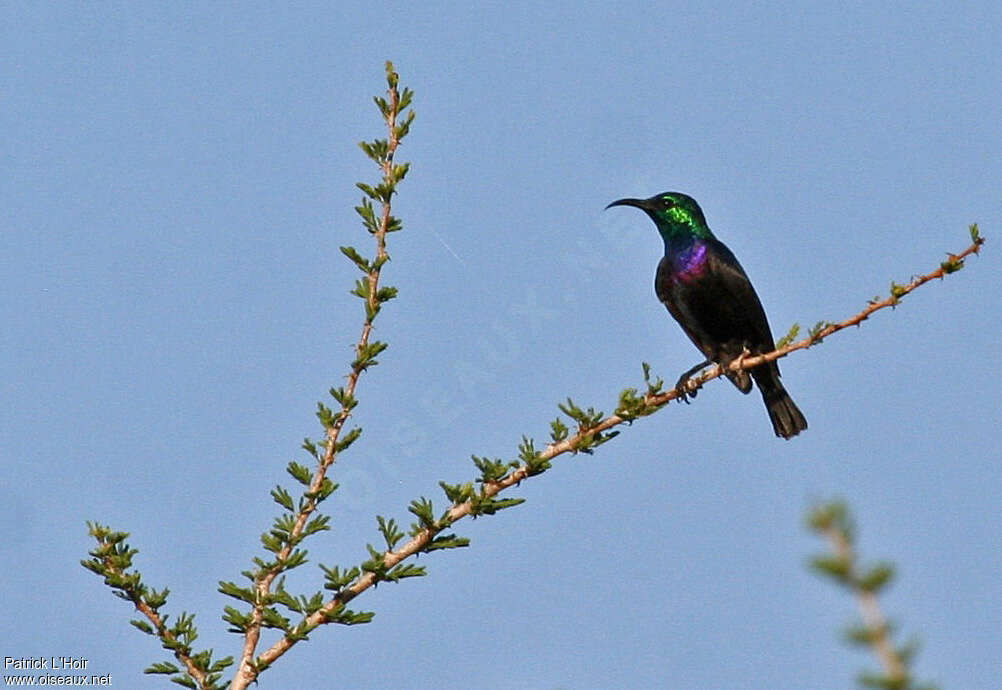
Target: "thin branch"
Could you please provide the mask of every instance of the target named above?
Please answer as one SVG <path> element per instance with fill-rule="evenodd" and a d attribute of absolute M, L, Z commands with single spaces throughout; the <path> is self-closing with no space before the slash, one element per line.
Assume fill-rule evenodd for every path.
<path fill-rule="evenodd" d="M 182 643 L 167 627 L 163 617 L 145 602 L 140 599 L 132 599 L 136 609 L 146 617 L 153 625 L 156 631 L 156 635 L 164 642 L 164 647 L 172 650 L 174 657 L 184 665 L 186 671 L 195 681 L 199 687 L 206 687 L 210 686 L 209 674 L 204 671 L 197 666 L 191 656 L 180 648 Z"/>
<path fill-rule="evenodd" d="M 156 664 L 147 669 L 146 673 L 169 674 L 188 683 L 194 683 L 200 688 L 218 688 L 219 672 L 234 662 L 230 657 L 213 663 L 211 651 L 192 653 L 191 644 L 197 636 L 193 623 L 194 617 L 185 613 L 180 614 L 173 626 L 167 626 L 167 617 L 158 611 L 167 602 L 168 590 L 156 591 L 144 584 L 140 572 L 131 569 L 136 551 L 126 543 L 127 533 L 114 531 L 97 523 L 88 522 L 89 532 L 97 541 L 97 547 L 89 552 L 90 560 L 81 561 L 81 565 L 104 578 L 104 583 L 113 589 L 116 596 L 132 603 L 135 609 L 153 625 L 151 626 L 140 620 L 132 620 L 133 627 L 159 639 L 163 648 L 171 652 L 175 659 L 180 662 L 187 674 L 186 679 L 179 668 L 169 663 Z"/>
<path fill-rule="evenodd" d="M 795 351 L 808 348 L 820 342 L 828 336 L 852 326 L 859 326 L 875 312 L 885 308 L 897 306 L 901 298 L 934 279 L 941 279 L 963 267 L 963 260 L 970 255 L 977 254 L 986 240 L 977 233 L 977 226 L 972 226 L 972 244 L 959 254 L 949 254 L 947 261 L 942 262 L 939 268 L 929 273 L 915 277 L 905 285 L 892 284 L 892 294 L 886 298 L 871 300 L 866 308 L 857 314 L 843 321 L 835 323 L 820 323 L 808 337 L 768 353 L 752 357 L 748 357 L 732 362 L 728 369 L 732 371 L 751 368 L 763 363 L 784 357 Z M 705 383 L 721 376 L 726 372 L 718 366 L 701 376 L 690 380 L 686 390 L 691 391 Z M 653 398 L 649 402 L 655 405 L 660 405 L 680 397 L 674 390 Z"/>
<path fill-rule="evenodd" d="M 910 667 L 917 644 L 913 641 L 900 646 L 895 645 L 893 631 L 881 608 L 878 596 L 893 580 L 895 568 L 890 562 L 880 562 L 867 567 L 860 565 L 855 545 L 855 527 L 846 504 L 839 500 L 816 505 L 808 513 L 806 523 L 811 530 L 829 542 L 832 552 L 811 557 L 810 566 L 813 571 L 843 587 L 853 595 L 860 610 L 863 625 L 852 625 L 846 632 L 847 641 L 852 645 L 870 648 L 883 668 L 881 672 L 862 671 L 857 678 L 860 687 L 890 690 L 936 690 L 933 684 L 918 684 L 913 678 Z"/>
<path fill-rule="evenodd" d="M 845 535 L 834 523 L 820 531 L 829 541 L 837 557 L 847 564 L 846 582 L 856 596 L 870 645 L 883 666 L 889 680 L 893 683 L 904 686 L 909 680 L 908 671 L 902 659 L 894 647 L 889 636 L 889 625 L 882 611 L 876 593 L 859 586 L 861 576 L 857 568 L 855 552 Z"/>
<path fill-rule="evenodd" d="M 326 431 L 326 445 L 294 522 L 287 544 L 276 555 L 272 567 L 256 579 L 254 587 L 258 598 L 251 612 L 252 619 L 245 632 L 245 638 L 239 668 L 230 686 L 231 690 L 239 690 L 256 681 L 261 669 L 279 655 L 267 653 L 255 660 L 255 653 L 259 643 L 266 604 L 275 580 L 283 570 L 283 565 L 289 558 L 316 508 L 324 486 L 328 470 L 337 460 L 339 438 L 346 422 L 351 415 L 353 405 L 342 402 L 341 408 Z M 366 317 L 358 340 L 354 347 L 356 356 L 347 378 L 343 401 L 353 400 L 361 375 L 368 365 L 364 355 L 369 345 L 374 318 L 380 307 L 379 286 L 381 268 L 387 260 L 386 239 L 392 220 L 390 195 L 381 201 L 381 214 L 374 234 L 377 254 L 365 277 L 368 284 L 368 293 L 366 297 Z M 387 64 L 390 80 L 388 108 L 384 113 L 388 133 L 387 152 L 382 161 L 383 183 L 391 188 L 397 180 L 393 159 L 400 142 L 401 133 L 396 124 L 399 112 L 400 96 L 396 84 L 396 76 Z M 286 649 L 295 642 L 284 636 L 281 642 L 287 643 Z"/>
<path fill-rule="evenodd" d="M 901 298 L 933 279 L 940 278 L 960 268 L 965 257 L 977 253 L 984 241 L 972 227 L 972 245 L 959 254 L 953 255 L 936 270 L 917 277 L 904 286 L 892 286 L 893 296 L 882 300 L 873 300 L 859 313 L 841 322 L 821 326 L 807 338 L 769 353 L 732 362 L 728 370 L 746 369 L 786 356 L 795 351 L 805 349 L 819 342 L 824 338 L 854 325 L 860 325 L 874 312 L 897 304 Z M 560 455 L 577 452 L 593 443 L 596 435 L 628 422 L 634 418 L 612 414 L 592 425 L 579 427 L 576 433 L 559 442 L 552 443 L 534 456 L 534 462 L 519 465 L 499 480 L 483 481 L 478 500 L 488 499 L 540 472 L 539 466 Z M 387 568 L 391 568 L 406 559 L 425 550 L 440 533 L 462 518 L 475 514 L 477 501 L 468 500 L 453 504 L 439 520 L 421 530 L 409 541 L 401 547 L 384 551 L 380 557 Z M 306 625 L 312 627 L 328 622 L 349 602 L 379 582 L 381 577 L 372 572 L 365 572 L 305 620 Z M 648 414 L 680 397 L 680 393 L 674 390 L 661 393 L 644 395 L 643 400 Z M 259 661 L 269 665 L 291 648 L 295 641 L 285 636 L 260 655 Z M 723 375 L 724 370 L 718 366 L 689 381 L 693 389 Z"/>

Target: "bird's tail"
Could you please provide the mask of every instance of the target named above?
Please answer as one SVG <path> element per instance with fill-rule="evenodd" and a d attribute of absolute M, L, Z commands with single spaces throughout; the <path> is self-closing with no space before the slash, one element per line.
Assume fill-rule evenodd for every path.
<path fill-rule="evenodd" d="M 774 429 L 776 436 L 786 439 L 792 438 L 808 427 L 806 419 L 780 382 L 778 372 L 753 370 L 753 375 L 760 390 Z"/>

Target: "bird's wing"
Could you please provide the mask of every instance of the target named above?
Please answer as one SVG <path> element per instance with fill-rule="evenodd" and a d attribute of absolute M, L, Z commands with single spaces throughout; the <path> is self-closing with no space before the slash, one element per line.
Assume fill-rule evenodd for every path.
<path fill-rule="evenodd" d="M 751 349 L 771 350 L 774 346 L 773 336 L 763 307 L 753 286 L 737 259 L 727 247 L 719 242 L 715 242 L 709 260 L 708 273 L 712 276 L 709 282 L 715 285 L 724 293 L 717 302 L 718 308 L 714 310 L 716 318 L 727 324 L 726 329 L 739 339 L 745 340 Z"/>

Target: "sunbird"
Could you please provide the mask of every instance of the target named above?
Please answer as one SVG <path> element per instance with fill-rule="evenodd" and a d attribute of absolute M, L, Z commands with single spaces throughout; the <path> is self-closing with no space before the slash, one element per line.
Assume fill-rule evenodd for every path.
<path fill-rule="evenodd" d="M 735 359 L 770 352 L 776 348 L 765 312 L 751 282 L 735 256 L 711 231 L 697 202 L 688 195 L 677 192 L 665 192 L 646 199 L 623 198 L 613 202 L 606 207 L 632 206 L 643 210 L 655 224 L 664 242 L 665 253 L 658 266 L 655 279 L 655 294 L 706 359 L 682 374 L 675 387 L 685 400 L 687 380 L 695 373 L 714 362 L 726 369 Z M 747 370 L 726 371 L 727 378 L 743 393 L 749 393 L 754 381 L 761 393 L 776 435 L 787 440 L 807 429 L 807 421 L 781 383 L 778 363 L 771 361 Z"/>

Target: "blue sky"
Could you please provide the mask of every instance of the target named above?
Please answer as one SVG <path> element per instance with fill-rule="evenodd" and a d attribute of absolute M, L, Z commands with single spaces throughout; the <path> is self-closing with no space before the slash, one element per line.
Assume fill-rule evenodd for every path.
<path fill-rule="evenodd" d="M 472 548 L 422 557 L 428 578 L 380 587 L 355 603 L 378 614 L 370 626 L 322 629 L 263 676 L 261 688 L 477 685 L 486 688 L 845 688 L 870 657 L 843 647 L 839 631 L 856 616 L 852 600 L 805 570 L 805 559 L 823 547 L 801 525 L 812 500 L 844 496 L 859 518 L 863 556 L 895 560 L 901 577 L 883 599 L 886 611 L 924 642 L 915 671 L 947 688 L 994 689 L 1002 656 L 999 362 L 1002 64 L 997 3 L 772 5 L 734 2 L 470 7 L 447 3 L 271 6 L 258 3 L 8 3 L 4 9 L 0 112 L 5 167 L 0 202 L 0 357 L 3 562 L 0 656 L 74 655 L 124 688 L 168 687 L 140 671 L 166 654 L 126 623 L 134 614 L 77 564 L 89 548 L 85 519 L 130 531 L 145 578 L 172 591 L 169 612 L 197 612 L 203 644 L 235 655 L 238 639 L 225 632 L 216 582 L 240 577 L 276 511 L 268 495 L 306 435 L 319 436 L 314 403 L 342 380 L 361 322 L 361 305 L 347 294 L 355 273 L 337 246 L 370 247 L 351 209 L 374 171 L 355 143 L 382 133 L 370 97 L 383 89 L 383 60 L 392 59 L 415 96 L 418 119 L 399 156 L 413 164 L 395 207 L 406 228 L 391 238 L 385 280 L 401 290 L 379 319 L 377 335 L 391 347 L 362 382 L 357 420 L 366 431 L 334 473 L 342 488 L 326 506 L 334 529 L 309 544 L 312 563 L 355 565 L 377 539 L 376 514 L 408 522 L 407 502 L 424 494 L 443 504 L 437 482 L 473 479 L 469 454 L 513 458 L 522 433 L 543 442 L 561 399 L 610 411 L 621 388 L 640 384 L 642 360 L 671 381 L 699 356 L 652 294 L 661 241 L 642 213 L 601 211 L 613 199 L 674 189 L 692 194 L 753 279 L 775 331 L 854 315 L 867 300 L 967 246 L 967 224 L 978 221 L 990 242 L 962 273 L 918 291 L 898 308 L 782 362 L 785 384 L 810 421 L 810 430 L 789 443 L 774 438 L 760 400 L 714 382 L 689 406 L 674 406 L 629 428 L 593 456 L 567 457 L 511 494 L 529 501 L 500 515 L 457 526 Z M 290 587 L 313 592 L 321 578 L 312 564 L 291 577 Z"/>

